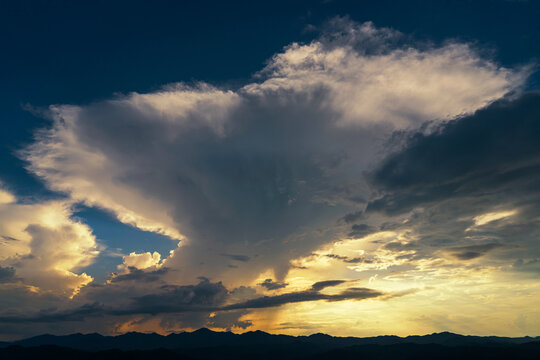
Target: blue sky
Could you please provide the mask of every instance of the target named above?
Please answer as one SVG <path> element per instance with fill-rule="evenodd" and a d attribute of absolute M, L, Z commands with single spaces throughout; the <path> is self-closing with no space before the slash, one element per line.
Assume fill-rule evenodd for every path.
<path fill-rule="evenodd" d="M 105 332 L 132 330 L 169 332 L 205 326 L 221 329 L 282 331 L 278 322 L 309 309 L 280 306 L 271 322 L 269 312 L 241 309 L 232 314 L 232 324 L 219 325 L 215 314 L 230 314 L 231 304 L 288 291 L 303 291 L 316 281 L 362 279 L 359 286 L 375 288 L 374 298 L 401 291 L 422 292 L 436 284 L 444 287 L 443 269 L 451 268 L 472 283 L 480 281 L 472 275 L 476 271 L 491 279 L 487 288 L 477 290 L 488 298 L 509 280 L 505 275 L 526 273 L 522 291 L 538 291 L 527 282 L 537 277 L 536 207 L 530 202 L 537 197 L 535 164 L 539 76 L 536 70 L 540 53 L 540 3 L 533 1 L 335 1 L 211 2 L 136 1 L 124 2 L 17 1 L 0 4 L 1 82 L 0 180 L 7 199 L 2 237 L 14 238 L 9 231 L 29 237 L 27 247 L 2 248 L 0 286 L 16 287 L 26 308 L 9 307 L 0 319 L 10 324 L 0 335 L 9 339 L 38 332 L 16 322 L 20 313 L 55 308 L 66 313 L 93 300 L 112 309 L 111 296 L 131 299 L 148 295 L 142 289 L 120 288 L 122 276 L 157 277 L 151 292 L 159 295 L 163 285 L 215 291 L 214 311 L 189 318 L 172 309 L 175 319 L 168 322 L 134 305 L 130 316 L 107 315 L 111 321 L 47 324 L 61 332 L 94 330 Z M 535 335 L 540 308 L 534 308 L 528 322 L 509 330 L 477 324 L 468 328 L 445 310 L 418 321 L 412 308 L 426 300 L 419 295 L 398 303 L 415 332 L 449 329 L 462 332 Z M 62 252 L 70 264 L 24 262 L 49 248 L 79 242 L 83 245 Z M 375 315 L 370 333 L 344 321 L 351 334 L 407 333 Z M 298 319 L 291 333 L 303 333 L 328 320 L 325 316 L 304 322 Z M 530 305 L 525 298 L 518 300 L 506 322 L 513 322 Z M 354 297 L 327 310 L 345 314 Z M 29 269 L 41 266 L 53 275 L 42 279 Z M 419 280 L 391 282 L 397 272 Z M 385 299 L 370 308 L 383 315 Z M 65 276 L 66 286 L 52 286 L 57 276 Z M 323 324 L 321 330 L 337 334 L 340 328 Z M 28 223 L 17 233 L 13 228 L 22 221 Z M 58 214 L 53 222 L 43 214 Z M 450 303 L 459 301 L 444 293 Z M 27 212 L 25 221 L 15 216 Z M 429 267 L 431 275 L 419 274 Z"/>

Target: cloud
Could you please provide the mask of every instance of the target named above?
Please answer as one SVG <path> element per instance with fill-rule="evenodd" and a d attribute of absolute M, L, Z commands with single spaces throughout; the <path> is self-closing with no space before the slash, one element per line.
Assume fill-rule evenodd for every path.
<path fill-rule="evenodd" d="M 460 247 L 449 249 L 449 251 L 452 255 L 461 260 L 469 260 L 474 259 L 480 257 L 484 255 L 488 252 L 503 245 L 496 243 L 488 243 L 490 244 L 473 245 Z"/>
<path fill-rule="evenodd" d="M 225 307 L 225 309 L 255 309 L 281 306 L 287 304 L 303 302 L 317 301 L 321 300 L 330 301 L 360 300 L 379 297 L 383 295 L 383 293 L 372 289 L 364 288 L 349 288 L 337 294 L 322 294 L 317 291 L 321 289 L 316 289 L 305 291 L 294 292 L 271 296 L 266 296 L 231 305 Z"/>
<path fill-rule="evenodd" d="M 353 224 L 351 228 L 351 231 L 348 236 L 351 237 L 362 237 L 369 234 L 369 233 L 377 231 L 376 230 L 376 228 L 372 226 L 365 224 Z M 354 219 L 350 216 L 349 215 L 348 220 L 346 219 L 347 224 L 348 223 L 358 220 Z"/>
<path fill-rule="evenodd" d="M 249 320 L 240 320 L 240 318 L 248 313 L 247 311 L 224 311 L 222 312 L 216 313 L 211 316 L 210 320 L 207 324 L 211 327 L 225 329 L 230 332 L 233 328 L 242 329 L 246 329 L 254 324 Z"/>
<path fill-rule="evenodd" d="M 323 281 L 315 283 L 312 286 L 312 290 L 317 291 L 323 290 L 324 289 L 328 287 L 331 287 L 339 285 L 345 282 L 344 280 L 325 280 L 327 281 Z"/>
<path fill-rule="evenodd" d="M 161 260 L 161 255 L 157 252 L 152 253 L 148 252 L 138 254 L 132 251 L 129 255 L 123 257 L 123 264 L 118 267 L 123 268 L 121 269 L 128 268 L 145 269 L 150 267 L 154 267 L 159 265 Z"/>
<path fill-rule="evenodd" d="M 258 284 L 259 285 L 267 289 L 268 290 L 275 290 L 283 288 L 287 286 L 288 284 L 289 283 L 280 282 L 276 282 L 271 279 L 265 279 L 263 282 Z"/>
<path fill-rule="evenodd" d="M 384 157 L 386 144 L 396 130 L 420 129 L 428 120 L 437 124 L 475 111 L 521 87 L 528 74 L 528 69 L 508 69 L 480 56 L 470 44 L 449 42 L 439 46 L 427 46 L 405 38 L 395 30 L 375 27 L 372 23 L 358 24 L 344 18 L 335 18 L 319 38 L 307 44 L 293 43 L 271 58 L 256 80 L 237 89 L 220 89 L 207 84 L 176 84 L 148 94 L 133 93 L 86 105 L 56 105 L 49 108 L 52 126 L 37 133 L 36 141 L 20 153 L 28 163 L 28 170 L 41 178 L 51 189 L 67 194 L 72 200 L 109 210 L 122 222 L 181 241 L 180 247 L 160 263 L 182 272 L 185 281 L 193 281 L 201 275 L 237 284 L 251 281 L 266 270 L 272 269 L 280 282 L 290 268 L 290 260 L 306 254 L 339 234 L 334 221 L 347 213 L 364 208 L 372 192 L 363 174 Z M 241 266 L 229 263 L 231 259 L 246 263 Z M 368 229 L 355 229 L 357 235 Z"/>
<path fill-rule="evenodd" d="M 490 267 L 519 271 L 519 266 L 514 268 L 512 264 L 533 262 L 540 254 L 534 240 L 539 236 L 538 221 L 540 190 L 537 185 L 540 178 L 539 164 L 540 150 L 537 139 L 540 134 L 538 115 L 540 111 L 540 94 L 533 92 L 502 99 L 475 113 L 441 125 L 430 133 L 411 131 L 406 133 L 404 145 L 388 156 L 370 173 L 370 180 L 376 194 L 361 213 L 362 222 L 370 224 L 374 229 L 393 232 L 395 237 L 372 244 L 369 248 L 375 262 L 390 264 L 393 269 L 406 266 L 414 270 L 432 268 L 433 273 L 442 273 L 442 265 L 455 271 L 464 271 L 468 267 Z M 357 266 L 357 271 L 372 269 L 368 263 Z M 352 233 L 358 226 L 352 225 Z"/>
<path fill-rule="evenodd" d="M 250 257 L 245 255 L 233 254 L 221 254 L 221 255 L 229 258 L 236 261 L 244 262 L 248 262 L 250 259 Z"/>
<path fill-rule="evenodd" d="M 221 328 L 228 328 L 235 326 L 242 328 L 249 326 L 250 322 L 237 320 L 242 316 L 248 313 L 244 310 L 276 307 L 292 303 L 307 302 L 323 300 L 332 301 L 360 300 L 381 297 L 386 294 L 376 290 L 365 288 L 348 288 L 336 294 L 323 294 L 318 292 L 326 287 L 340 285 L 344 281 L 330 281 L 323 283 L 315 283 L 309 290 L 292 292 L 269 296 L 262 296 L 240 301 L 233 295 L 235 291 L 228 291 L 221 282 L 212 283 L 207 278 L 194 285 L 184 285 L 180 286 L 164 285 L 150 293 L 132 298 L 128 305 L 106 305 L 99 302 L 86 303 L 78 307 L 59 311 L 44 310 L 32 315 L 0 316 L 0 322 L 7 323 L 46 323 L 80 321 L 90 318 L 108 316 L 124 316 L 146 314 L 155 316 L 162 314 L 176 314 L 180 317 L 169 321 L 183 321 L 183 326 L 194 326 L 184 321 L 191 318 L 198 325 L 213 324 Z M 97 291 L 114 292 L 113 288 L 102 288 Z"/>
<path fill-rule="evenodd" d="M 475 222 L 475 226 L 481 226 L 490 223 L 490 222 L 499 220 L 516 214 L 516 210 L 511 210 L 513 211 L 509 211 L 493 212 L 480 215 L 479 215 L 473 218 L 474 222 Z"/>
<path fill-rule="evenodd" d="M 540 95 L 536 93 L 529 93 L 518 98 L 501 100 L 471 116 L 450 122 L 431 135 L 414 134 L 405 149 L 394 154 L 384 161 L 373 174 L 373 182 L 388 193 L 369 204 L 368 211 L 382 211 L 389 213 L 400 211 L 405 212 L 420 204 L 448 197 L 463 197 L 473 194 L 485 194 L 488 189 L 502 195 L 501 189 L 511 187 L 521 193 L 536 193 L 534 183 L 538 173 L 537 161 L 540 151 L 536 138 L 540 130 L 537 119 L 537 115 L 540 108 Z M 485 211 L 475 216 L 474 221 L 479 225 L 487 224 Z M 500 218 L 510 216 L 505 210 Z M 490 217 L 501 212 L 490 212 Z M 518 184 L 525 188 L 514 188 Z"/>
<path fill-rule="evenodd" d="M 338 123 L 342 125 L 391 124 L 396 129 L 418 126 L 426 121 L 451 119 L 458 115 L 471 113 L 497 99 L 523 82 L 527 72 L 515 72 L 498 67 L 494 63 L 481 59 L 468 44 L 450 43 L 438 48 L 433 48 L 406 43 L 396 48 L 394 40 L 399 38 L 400 34 L 392 29 L 375 27 L 372 23 L 356 24 L 345 19 L 335 19 L 330 27 L 330 35 L 306 45 L 294 43 L 286 48 L 284 52 L 276 55 L 262 73 L 270 78 L 261 84 L 251 84 L 245 87 L 249 93 L 265 94 L 283 91 L 294 93 L 322 90 L 327 92 L 323 104 L 335 111 Z"/>
<path fill-rule="evenodd" d="M 65 200 L 53 200 L 38 202 L 23 202 L 11 193 L 4 191 L 3 199 L 10 199 L 0 203 L 0 316 L 21 316 L 37 312 L 41 310 L 58 311 L 70 305 L 85 286 L 92 283 L 93 278 L 82 270 L 93 263 L 101 249 L 89 227 L 73 217 L 73 203 Z M 14 338 L 23 337 L 41 332 L 59 331 L 61 327 L 43 323 L 39 326 L 2 323 L 1 337 Z"/>
<path fill-rule="evenodd" d="M 341 255 L 333 254 L 325 254 L 326 257 L 339 260 L 344 262 L 347 263 L 369 263 L 373 261 L 365 257 L 350 257 Z"/>
<path fill-rule="evenodd" d="M 84 273 L 77 274 L 78 270 L 91 264 L 99 252 L 99 247 L 91 230 L 87 225 L 72 219 L 71 201 L 50 201 L 39 203 L 29 203 L 23 204 L 17 203 L 15 196 L 4 191 L 4 199 L 11 199 L 0 203 L 0 233 L 4 241 L 0 241 L 0 265 L 3 275 L 3 283 L 17 283 L 30 287 L 37 292 L 53 291 L 57 295 L 72 296 L 78 292 L 80 288 L 92 281 L 92 277 Z M 17 276 L 12 276 L 16 272 Z"/>
<path fill-rule="evenodd" d="M 133 267 L 127 267 L 128 273 L 117 274 L 113 274 L 108 282 L 138 281 L 136 282 L 159 282 L 162 276 L 168 273 L 169 269 L 165 267 L 162 267 L 156 270 L 150 271 L 146 271 Z"/>
<path fill-rule="evenodd" d="M 225 302 L 228 292 L 221 282 L 213 283 L 207 280 L 202 280 L 198 285 L 191 285 L 176 286 L 168 285 L 163 288 L 161 293 L 149 294 L 134 298 L 134 307 L 125 311 L 132 313 L 145 313 L 149 314 L 168 313 L 214 309 Z"/>
<path fill-rule="evenodd" d="M 10 193 L 7 191 L 0 189 L 0 204 L 7 204 L 15 202 L 16 200 L 15 196 Z M 1 186 L 1 182 L 0 184 Z"/>
<path fill-rule="evenodd" d="M 0 265 L 0 283 L 3 283 L 12 281 L 15 277 L 15 269 L 12 267 L 1 267 Z"/>
<path fill-rule="evenodd" d="M 49 108 L 50 126 L 37 132 L 34 142 L 19 153 L 32 173 L 41 178 L 50 189 L 66 194 L 68 200 L 20 205 L 12 194 L 0 189 L 0 292 L 17 294 L 2 300 L 1 322 L 60 324 L 67 330 L 73 320 L 86 329 L 129 331 L 133 329 L 168 331 L 205 326 L 242 330 L 257 322 L 257 312 L 276 307 L 299 308 L 305 303 L 394 298 L 409 291 L 399 280 L 419 282 L 464 274 L 475 266 L 506 266 L 521 272 L 536 270 L 537 251 L 530 251 L 538 234 L 537 204 L 538 176 L 538 94 L 519 94 L 530 70 L 505 68 L 481 56 L 473 45 L 451 41 L 438 45 L 420 43 L 396 30 L 336 17 L 326 27 L 320 37 L 307 44 L 293 43 L 271 58 L 251 82 L 233 90 L 202 83 L 169 85 L 147 94 L 135 92 L 84 105 L 54 105 Z M 166 259 L 156 252 L 131 252 L 103 285 L 81 271 L 94 260 L 100 250 L 90 229 L 72 216 L 72 204 L 81 203 L 111 212 L 123 223 L 168 236 L 179 243 Z M 343 288 L 360 273 L 375 284 L 387 281 L 397 285 L 378 290 L 362 287 Z"/>
<path fill-rule="evenodd" d="M 48 309 L 42 310 L 32 315 L 9 315 L 0 317 L 0 322 L 41 322 L 46 323 L 53 322 L 82 321 L 88 318 L 108 316 L 121 316 L 141 314 L 157 315 L 162 314 L 197 312 L 207 313 L 208 317 L 212 311 L 224 303 L 228 293 L 227 289 L 220 283 L 212 283 L 206 279 L 195 285 L 185 285 L 179 286 L 160 283 L 146 282 L 141 284 L 137 290 L 124 286 L 118 281 L 112 281 L 109 285 L 89 287 L 82 289 L 80 298 L 84 303 L 79 305 L 75 303 L 63 309 Z M 121 274 L 120 282 L 132 280 Z M 141 277 L 141 273 L 135 272 L 135 276 Z M 116 302 L 110 301 L 116 298 Z"/>

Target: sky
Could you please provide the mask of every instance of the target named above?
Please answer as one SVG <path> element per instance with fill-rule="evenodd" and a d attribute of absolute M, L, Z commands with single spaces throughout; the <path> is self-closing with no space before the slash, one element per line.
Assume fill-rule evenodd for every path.
<path fill-rule="evenodd" d="M 412 335 L 446 331 L 473 335 L 540 336 L 540 79 L 538 71 L 540 52 L 540 3 L 533 1 L 298 1 L 246 2 L 98 1 L 20 1 L 0 4 L 0 122 L 0 340 L 12 340 L 41 334 L 153 332 L 164 334 L 206 327 L 218 331 L 255 331 L 299 335 L 322 332 L 338 336 Z"/>

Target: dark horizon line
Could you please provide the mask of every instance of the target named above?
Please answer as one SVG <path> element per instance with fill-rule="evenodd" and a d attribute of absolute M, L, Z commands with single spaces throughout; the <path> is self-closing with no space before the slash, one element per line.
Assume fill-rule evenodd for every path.
<path fill-rule="evenodd" d="M 198 330 L 173 332 L 166 334 L 162 334 L 154 332 L 131 331 L 115 335 L 104 335 L 98 332 L 83 333 L 79 332 L 59 335 L 48 333 L 27 337 L 9 341 L 0 341 L 0 344 L 15 343 L 21 341 L 43 337 L 57 337 L 84 336 L 93 336 L 97 335 L 106 338 L 116 338 L 128 335 L 156 335 L 162 337 L 175 336 L 173 335 L 210 333 L 217 334 L 230 334 L 236 336 L 240 336 L 248 334 L 262 334 L 270 336 L 276 336 L 294 338 L 308 338 L 318 336 L 323 336 L 338 339 L 366 339 L 389 338 L 397 338 L 401 339 L 426 337 L 440 335 L 446 335 L 470 338 L 497 339 L 535 339 L 540 341 L 540 335 L 534 336 L 529 335 L 519 336 L 480 335 L 475 335 L 471 334 L 467 335 L 446 331 L 437 332 L 422 334 L 413 334 L 402 336 L 391 334 L 385 334 L 369 336 L 342 336 L 329 334 L 320 332 L 312 333 L 308 335 L 293 335 L 278 333 L 272 333 L 260 330 L 254 330 L 243 332 L 234 332 L 230 330 L 217 331 L 204 327 L 197 329 Z"/>

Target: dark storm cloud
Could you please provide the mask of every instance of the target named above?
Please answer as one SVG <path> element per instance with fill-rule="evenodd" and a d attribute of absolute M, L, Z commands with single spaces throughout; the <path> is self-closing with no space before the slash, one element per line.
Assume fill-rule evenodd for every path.
<path fill-rule="evenodd" d="M 221 255 L 229 258 L 236 261 L 247 262 L 250 260 L 250 257 L 245 255 L 233 254 L 229 254 L 223 253 Z"/>
<path fill-rule="evenodd" d="M 538 195 L 540 188 L 537 181 L 540 176 L 540 93 L 528 93 L 517 99 L 500 100 L 483 110 L 479 110 L 473 115 L 450 122 L 431 135 L 423 135 L 419 133 L 411 137 L 405 149 L 389 157 L 373 174 L 372 182 L 385 193 L 381 198 L 370 202 L 367 212 L 380 211 L 391 214 L 407 211 L 417 206 L 452 197 L 463 197 L 473 195 L 485 196 L 491 193 L 508 190 L 513 197 L 530 193 Z"/>
<path fill-rule="evenodd" d="M 384 244 L 382 247 L 387 250 L 400 252 L 401 251 L 413 250 L 417 248 L 417 246 L 414 242 L 408 243 L 403 243 L 398 241 L 395 241 Z"/>
<path fill-rule="evenodd" d="M 449 249 L 449 251 L 452 255 L 461 260 L 469 260 L 474 259 L 480 257 L 484 255 L 488 252 L 503 245 L 496 243 L 488 243 L 490 244 L 474 245 L 466 246 Z"/>
<path fill-rule="evenodd" d="M 249 313 L 248 311 L 242 310 L 237 311 L 222 311 L 217 313 L 213 316 L 211 318 L 207 325 L 213 327 L 221 328 L 230 331 L 233 326 L 238 328 L 245 329 L 253 325 L 250 320 L 239 320 L 239 318 Z"/>
<path fill-rule="evenodd" d="M 12 267 L 4 267 L 0 266 L 0 284 L 2 283 L 6 283 L 12 281 L 15 277 L 15 269 Z"/>
<path fill-rule="evenodd" d="M 132 308 L 126 311 L 133 313 L 147 313 L 151 314 L 168 313 L 192 311 L 204 311 L 208 309 L 214 309 L 225 302 L 228 295 L 228 290 L 223 286 L 221 282 L 213 283 L 207 280 L 202 280 L 199 284 L 181 286 L 167 285 L 162 287 L 162 292 L 155 294 L 150 294 L 134 298 Z"/>
<path fill-rule="evenodd" d="M 379 297 L 385 294 L 383 293 L 372 289 L 364 288 L 349 288 L 337 294 L 330 295 L 319 293 L 318 290 L 313 290 L 294 292 L 271 296 L 266 296 L 227 306 L 223 309 L 250 309 L 275 307 L 291 303 L 306 302 L 322 300 L 331 301 L 358 300 Z"/>
<path fill-rule="evenodd" d="M 257 285 L 259 285 L 266 288 L 268 290 L 274 290 L 286 287 L 288 284 L 289 283 L 280 282 L 276 282 L 271 279 L 266 279 L 261 283 Z"/>
<path fill-rule="evenodd" d="M 2 235 L 0 235 L 0 238 L 5 241 L 19 241 L 18 239 L 8 236 Z"/>
<path fill-rule="evenodd" d="M 322 281 L 314 283 L 312 286 L 312 290 L 315 291 L 319 291 L 325 288 L 330 287 L 336 286 L 341 284 L 345 282 L 345 280 L 325 280 L 327 281 Z"/>
<path fill-rule="evenodd" d="M 351 232 L 347 235 L 350 237 L 362 237 L 367 235 L 378 230 L 373 226 L 372 226 L 365 224 L 353 224 L 351 228 Z"/>
<path fill-rule="evenodd" d="M 536 258 L 527 260 L 520 259 L 516 260 L 514 264 L 513 265 L 513 270 L 519 271 L 522 272 L 527 272 L 536 275 L 540 274 L 540 259 Z"/>
<path fill-rule="evenodd" d="M 405 146 L 386 159 L 371 175 L 372 184 L 381 195 L 369 203 L 363 216 L 381 214 L 390 218 L 402 216 L 399 221 L 388 221 L 380 226 L 380 230 L 406 230 L 401 241 L 393 241 L 382 245 L 383 249 L 395 252 L 408 251 L 407 258 L 412 259 L 437 256 L 437 250 L 450 254 L 459 260 L 468 260 L 483 257 L 488 254 L 510 264 L 520 258 L 530 262 L 539 256 L 539 248 L 534 242 L 540 235 L 540 117 L 540 93 L 528 93 L 519 97 L 501 100 L 472 115 L 452 121 L 429 134 L 418 133 L 411 135 Z M 507 211 L 511 213 L 491 221 L 477 223 L 477 216 Z"/>
<path fill-rule="evenodd" d="M 326 257 L 342 261 L 346 263 L 370 263 L 373 261 L 369 259 L 364 257 L 349 257 L 340 255 L 332 254 L 325 254 Z"/>
<path fill-rule="evenodd" d="M 245 314 L 244 310 L 282 306 L 291 303 L 306 302 L 322 300 L 329 301 L 360 300 L 379 297 L 387 294 L 373 289 L 352 287 L 335 294 L 325 294 L 319 293 L 322 289 L 344 283 L 344 280 L 332 280 L 315 283 L 309 290 L 292 292 L 271 296 L 263 296 L 239 301 L 237 290 L 242 290 L 241 294 L 253 296 L 251 292 L 246 293 L 243 288 L 229 291 L 223 286 L 221 282 L 213 283 L 206 279 L 195 285 L 179 286 L 168 285 L 162 286 L 153 293 L 132 298 L 130 304 L 120 307 L 106 306 L 99 302 L 85 304 L 77 308 L 68 310 L 46 310 L 30 316 L 22 315 L 9 315 L 0 317 L 0 322 L 10 323 L 25 322 L 50 322 L 81 321 L 87 318 L 107 316 L 120 316 L 142 314 L 152 315 L 167 314 L 177 314 L 185 319 L 193 314 L 193 318 L 198 323 L 203 323 L 209 319 L 212 312 L 229 312 L 212 321 L 222 324 L 227 320 L 231 324 L 237 322 L 239 317 Z M 226 305 L 227 300 L 237 301 Z M 243 326 L 248 326 L 248 323 L 237 323 Z M 103 292 L 111 289 L 102 288 Z"/>
<path fill-rule="evenodd" d="M 173 285 L 164 285 L 151 289 L 153 293 L 133 297 L 126 303 L 121 306 L 116 306 L 110 301 L 103 300 L 110 297 L 117 298 L 118 302 L 125 299 L 125 291 L 134 291 L 131 289 L 117 288 L 110 286 L 95 286 L 91 295 L 96 299 L 96 293 L 101 296 L 100 301 L 84 304 L 75 309 L 61 310 L 46 310 L 32 316 L 17 315 L 0 317 L 0 322 L 47 322 L 70 321 L 81 321 L 89 317 L 99 317 L 108 315 L 117 316 L 140 314 L 147 314 L 151 315 L 169 313 L 202 312 L 210 312 L 219 309 L 226 299 L 229 292 L 220 282 L 213 283 L 204 278 L 198 284 L 181 286 Z M 109 305 L 104 305 L 105 301 Z"/>
<path fill-rule="evenodd" d="M 42 310 L 36 314 L 30 316 L 21 314 L 7 315 L 0 316 L 0 323 L 24 323 L 28 322 L 33 323 L 43 323 L 71 321 L 81 321 L 89 317 L 100 317 L 109 313 L 102 304 L 96 303 L 82 305 L 77 308 L 64 311 L 58 311 L 55 309 Z"/>
<path fill-rule="evenodd" d="M 160 269 L 148 272 L 138 269 L 134 267 L 128 267 L 129 272 L 125 274 L 113 275 L 110 280 L 111 282 L 116 283 L 124 281 L 152 282 L 160 280 L 161 277 L 169 272 L 169 269 L 165 267 L 160 268 Z"/>
<path fill-rule="evenodd" d="M 347 224 L 352 223 L 363 218 L 364 214 L 364 211 L 362 210 L 347 214 L 341 219 Z"/>

